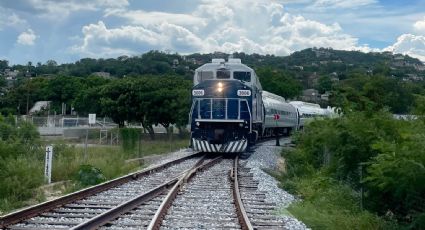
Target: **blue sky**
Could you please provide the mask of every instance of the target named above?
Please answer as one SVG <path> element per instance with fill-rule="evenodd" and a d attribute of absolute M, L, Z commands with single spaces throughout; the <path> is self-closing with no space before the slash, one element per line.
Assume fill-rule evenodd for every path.
<path fill-rule="evenodd" d="M 12 64 L 25 64 L 29 61 L 45 63 L 49 58 L 61 63 L 73 62 L 81 58 L 112 58 L 124 55 L 138 55 L 153 49 L 184 54 L 198 52 L 202 53 L 218 51 L 255 53 L 285 55 L 309 47 L 331 47 L 335 49 L 369 51 L 391 51 L 410 55 L 425 61 L 425 0 L 380 1 L 376 0 L 199 0 L 181 0 L 177 1 L 163 0 L 145 0 L 141 1 L 123 0 L 1 0 L 0 5 L 0 59 L 6 59 Z"/>

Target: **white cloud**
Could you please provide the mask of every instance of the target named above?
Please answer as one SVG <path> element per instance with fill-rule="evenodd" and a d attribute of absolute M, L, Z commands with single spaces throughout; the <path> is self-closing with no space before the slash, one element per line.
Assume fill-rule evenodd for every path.
<path fill-rule="evenodd" d="M 425 18 L 424 16 L 423 20 L 418 21 L 414 23 L 414 27 L 415 31 L 419 33 L 420 34 L 424 34 L 425 36 Z"/>
<path fill-rule="evenodd" d="M 84 37 L 81 45 L 77 45 L 70 48 L 74 52 L 79 53 L 93 57 L 112 57 L 118 55 L 132 55 L 147 51 L 151 49 L 158 49 L 162 50 L 169 49 L 190 52 L 194 52 L 202 50 L 209 45 L 189 30 L 184 27 L 164 22 L 153 29 L 148 29 L 142 26 L 123 26 L 116 28 L 107 28 L 104 22 L 100 21 L 96 24 L 85 25 L 82 30 Z"/>
<path fill-rule="evenodd" d="M 17 29 L 23 28 L 27 26 L 27 21 L 18 16 L 16 13 L 3 9 L 0 8 L 0 15 L 1 13 L 2 17 L 0 17 L 0 31 L 6 27 L 9 27 Z"/>
<path fill-rule="evenodd" d="M 83 27 L 82 31 L 84 36 L 82 44 L 72 47 L 72 51 L 93 57 L 112 56 L 125 54 L 127 55 L 136 54 L 139 50 L 133 50 L 134 44 L 143 44 L 154 47 L 158 45 L 162 39 L 160 35 L 152 31 L 147 30 L 140 26 L 123 26 L 119 28 L 112 29 L 108 29 L 102 20 L 95 24 L 91 24 Z"/>
<path fill-rule="evenodd" d="M 377 0 L 315 0 L 312 6 L 314 8 L 357 8 L 372 4 L 377 3 Z"/>
<path fill-rule="evenodd" d="M 400 36 L 399 36 L 395 44 L 384 49 L 387 51 L 391 51 L 395 53 L 407 54 L 408 55 L 419 59 L 423 62 L 425 62 L 425 36 L 409 34 L 404 34 Z"/>
<path fill-rule="evenodd" d="M 397 53 L 406 54 L 413 57 L 417 58 L 423 62 L 425 62 L 425 16 L 422 20 L 416 21 L 413 25 L 414 31 L 418 32 L 415 34 L 406 33 L 399 36 L 394 44 L 383 49 L 385 51 L 392 51 L 393 53 Z"/>
<path fill-rule="evenodd" d="M 284 14 L 281 19 L 279 25 L 270 27 L 264 30 L 260 30 L 258 34 L 264 34 L 258 39 L 251 37 L 241 37 L 237 42 L 224 42 L 218 49 L 229 52 L 241 51 L 251 53 L 257 53 L 283 55 L 287 55 L 295 51 L 311 47 L 332 47 L 336 49 L 343 49 L 354 50 L 363 49 L 366 47 L 358 46 L 357 39 L 343 33 L 342 30 L 338 24 L 326 25 L 312 20 L 308 20 L 301 16 L 293 16 L 288 14 Z"/>
<path fill-rule="evenodd" d="M 75 12 L 84 11 L 96 11 L 111 8 L 121 8 L 125 7 L 129 5 L 128 0 L 95 0 L 91 1 L 81 0 L 14 0 L 13 4 L 6 1 L 0 1 L 0 6 L 6 9 L 17 11 L 22 11 L 38 16 L 49 19 L 60 20 L 68 17 L 71 13 Z"/>
<path fill-rule="evenodd" d="M 122 8 L 128 6 L 129 4 L 128 0 L 96 0 L 94 4 L 102 7 L 111 8 Z"/>
<path fill-rule="evenodd" d="M 105 12 L 105 16 L 108 17 L 112 16 L 126 19 L 129 22 L 134 25 L 151 26 L 157 26 L 165 22 L 179 25 L 188 26 L 205 26 L 206 22 L 204 18 L 193 16 L 194 15 L 160 12 L 148 12 L 141 10 L 135 10 L 113 9 L 106 9 Z"/>
<path fill-rule="evenodd" d="M 18 36 L 17 41 L 18 44 L 31 46 L 35 44 L 35 41 L 37 37 L 33 30 L 29 29 L 25 32 L 23 32 Z"/>
<path fill-rule="evenodd" d="M 357 38 L 346 34 L 338 23 L 324 24 L 317 21 L 307 19 L 299 15 L 292 15 L 286 12 L 281 4 L 264 0 L 243 0 L 239 1 L 223 0 L 205 0 L 191 13 L 184 14 L 157 12 L 148 12 L 140 10 L 113 9 L 105 11 L 105 16 L 123 18 L 128 21 L 130 25 L 108 28 L 102 20 L 96 24 L 91 24 L 83 27 L 82 31 L 83 35 L 82 42 L 71 48 L 75 52 L 94 57 L 99 57 L 124 54 L 128 55 L 146 51 L 151 49 L 170 50 L 182 53 L 223 51 L 228 52 L 238 52 L 287 55 L 295 51 L 310 47 L 331 47 L 337 49 L 370 51 L 369 47 L 365 45 L 359 46 Z"/>

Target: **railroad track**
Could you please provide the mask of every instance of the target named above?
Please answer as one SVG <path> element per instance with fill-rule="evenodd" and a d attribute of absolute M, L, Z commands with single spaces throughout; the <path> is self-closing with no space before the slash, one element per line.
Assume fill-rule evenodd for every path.
<path fill-rule="evenodd" d="M 172 185 L 173 181 L 178 181 L 178 176 L 198 163 L 204 154 L 198 153 L 184 157 L 128 175 L 67 195 L 51 201 L 46 202 L 0 217 L 0 229 L 68 229 L 76 226 L 104 213 L 108 212 L 121 204 L 129 202 L 137 195 L 152 192 L 152 190 L 162 184 L 164 188 Z M 163 183 L 167 181 L 171 184 Z"/>
<path fill-rule="evenodd" d="M 25 214 L 13 213 L 0 219 L 1 227 L 7 229 L 169 229 L 284 229 L 286 221 L 273 215 L 275 204 L 266 202 L 266 194 L 258 190 L 258 182 L 254 180 L 253 176 L 243 164 L 239 162 L 237 157 L 231 159 L 221 156 L 211 159 L 196 154 L 152 171 L 147 170 L 116 186 L 111 185 L 100 192 L 88 195 L 80 194 L 78 199 L 66 202 L 44 210 L 32 213 L 32 217 L 23 218 Z"/>
<path fill-rule="evenodd" d="M 240 191 L 240 195 L 247 217 L 250 221 L 252 228 L 257 229 L 265 229 L 269 230 L 278 229 L 285 229 L 287 219 L 280 217 L 275 214 L 276 204 L 271 202 L 268 202 L 266 198 L 266 193 L 259 190 L 258 186 L 259 182 L 254 179 L 253 175 L 250 171 L 250 168 L 245 167 L 246 162 L 244 163 L 240 163 L 237 171 Z"/>
<path fill-rule="evenodd" d="M 220 163 L 210 164 L 207 167 L 201 168 L 202 166 L 189 172 L 170 190 L 157 211 L 148 228 L 149 230 L 154 229 L 240 229 L 246 230 L 259 229 L 285 229 L 285 220 L 273 214 L 277 204 L 271 203 L 266 201 L 266 194 L 258 190 L 258 182 L 254 180 L 253 176 L 249 171 L 250 169 L 243 166 L 239 161 L 238 155 L 235 159 L 220 159 Z"/>
<path fill-rule="evenodd" d="M 233 159 L 217 159 L 201 169 L 197 169 L 190 172 L 177 183 L 169 192 L 149 225 L 148 229 L 200 229 L 241 229 L 233 198 L 229 173 L 232 168 L 233 163 Z"/>

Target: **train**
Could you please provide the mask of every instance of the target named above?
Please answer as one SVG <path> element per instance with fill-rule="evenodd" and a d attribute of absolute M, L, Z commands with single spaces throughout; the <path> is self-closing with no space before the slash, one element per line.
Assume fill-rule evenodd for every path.
<path fill-rule="evenodd" d="M 290 104 L 296 108 L 297 108 L 299 116 L 299 121 L 297 125 L 298 129 L 303 129 L 306 124 L 315 118 L 320 118 L 327 117 L 331 118 L 336 116 L 337 112 L 335 108 L 332 108 L 328 106 L 326 109 L 322 108 L 318 104 L 300 101 L 290 101 L 289 104 Z"/>
<path fill-rule="evenodd" d="M 225 153 L 242 153 L 254 146 L 259 139 L 279 135 L 288 135 L 295 130 L 302 129 L 305 124 L 315 116 L 328 116 L 327 112 L 318 105 L 299 101 L 286 103 L 285 98 L 263 90 L 258 77 L 253 69 L 242 63 L 240 59 L 230 58 L 226 61 L 222 59 L 212 59 L 211 63 L 206 63 L 195 70 L 193 81 L 191 106 L 189 115 L 190 133 L 190 146 L 195 151 Z"/>

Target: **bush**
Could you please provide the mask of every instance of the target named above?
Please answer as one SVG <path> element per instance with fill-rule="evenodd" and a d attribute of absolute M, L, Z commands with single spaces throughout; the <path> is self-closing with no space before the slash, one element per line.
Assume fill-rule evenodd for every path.
<path fill-rule="evenodd" d="M 34 157 L 26 156 L 20 156 L 16 158 L 12 157 L 4 158 L 0 158 L 0 206 L 0 210 L 10 210 L 22 206 L 24 202 L 34 196 L 38 187 L 43 184 L 44 180 L 43 164 Z"/>
<path fill-rule="evenodd" d="M 133 151 L 136 147 L 136 145 L 139 139 L 140 135 L 140 129 L 130 128 L 121 128 L 120 130 L 120 134 L 122 142 L 122 146 L 125 151 Z"/>
<path fill-rule="evenodd" d="M 89 147 L 86 158 L 84 155 L 84 149 L 58 142 L 54 146 L 52 173 L 52 182 L 71 180 L 78 183 L 69 183 L 70 186 L 66 188 L 66 192 L 72 192 L 90 185 L 99 183 L 105 180 L 109 180 L 136 170 L 140 168 L 139 161 L 125 162 L 134 156 L 133 152 L 125 152 L 120 146 Z M 27 205 L 33 204 L 43 198 L 38 188 L 43 185 L 44 179 L 43 169 L 44 165 L 44 150 L 39 147 L 35 148 L 28 144 L 22 144 L 21 138 L 11 139 L 10 138 L 6 141 L 0 139 L 0 212 L 6 212 Z M 144 153 L 149 154 L 158 154 L 170 151 L 170 143 L 165 141 L 149 141 L 142 144 Z M 173 149 L 177 149 L 186 145 L 188 140 L 173 142 Z"/>
<path fill-rule="evenodd" d="M 317 120 L 308 125 L 304 132 L 295 137 L 298 146 L 295 151 L 283 153 L 287 161 L 287 172 L 283 186 L 293 191 L 299 191 L 297 179 L 308 178 L 320 171 L 322 176 L 331 178 L 339 183 L 350 185 L 353 190 L 358 191 L 363 188 L 365 192 L 364 203 L 365 208 L 380 215 L 393 216 L 406 226 L 414 226 L 414 228 L 423 223 L 421 218 L 425 212 L 425 123 L 422 119 L 407 121 L 393 119 L 391 114 L 384 111 L 374 112 L 352 112 L 333 120 Z"/>
<path fill-rule="evenodd" d="M 73 146 L 67 146 L 69 145 L 59 143 L 54 145 L 53 156 L 52 177 L 52 181 L 56 182 L 57 181 L 61 181 L 73 179 L 77 173 L 80 165 L 84 164 L 84 158 L 82 153 L 82 149 L 78 149 Z"/>
<path fill-rule="evenodd" d="M 32 124 L 25 122 L 16 122 L 13 116 L 4 117 L 0 115 L 0 210 L 10 210 L 22 206 L 26 200 L 33 198 L 36 193 L 36 188 L 42 184 L 44 179 L 43 168 L 44 164 L 40 160 L 42 156 L 40 149 L 39 135 L 35 128 Z"/>
<path fill-rule="evenodd" d="M 84 186 L 93 185 L 98 184 L 106 180 L 105 176 L 103 175 L 101 170 L 90 165 L 81 165 L 78 171 L 76 179 L 78 182 Z"/>
<path fill-rule="evenodd" d="M 378 156 L 374 157 L 369 163 L 367 169 L 367 176 L 364 181 L 369 193 L 369 205 L 371 209 L 378 211 L 382 214 L 389 211 L 395 214 L 404 222 L 417 222 L 421 216 L 425 215 L 425 139 L 423 135 L 414 135 L 404 138 L 398 143 L 393 143 L 386 141 L 377 142 L 373 147 L 381 152 Z"/>
<path fill-rule="evenodd" d="M 348 185 L 340 183 L 328 176 L 328 172 L 322 170 L 299 177 L 285 178 L 282 182 L 285 188 L 288 184 L 292 187 L 292 192 L 302 198 L 302 201 L 292 204 L 288 209 L 288 211 L 302 221 L 308 226 L 313 229 L 394 229 L 398 226 L 391 222 L 385 221 L 377 216 L 367 211 L 361 210 L 359 206 L 360 200 L 360 193 L 356 192 Z"/>
<path fill-rule="evenodd" d="M 39 137 L 39 133 L 36 128 L 35 126 L 28 122 L 20 122 L 18 127 L 17 136 L 22 143 L 31 145 L 38 144 Z"/>

